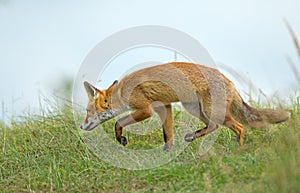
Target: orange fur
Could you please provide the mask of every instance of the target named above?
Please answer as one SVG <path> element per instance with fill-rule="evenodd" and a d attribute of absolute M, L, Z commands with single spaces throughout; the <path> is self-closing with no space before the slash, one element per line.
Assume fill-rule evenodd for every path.
<path fill-rule="evenodd" d="M 172 116 L 171 103 L 176 102 L 181 102 L 183 106 L 187 111 L 201 120 L 206 124 L 205 128 L 186 135 L 184 140 L 191 141 L 198 137 L 204 136 L 218 128 L 218 125 L 223 125 L 231 129 L 236 133 L 238 142 L 242 145 L 244 138 L 244 128 L 243 124 L 254 126 L 263 126 L 265 122 L 278 123 L 287 120 L 288 116 L 286 112 L 281 110 L 257 110 L 251 107 L 244 102 L 236 90 L 232 82 L 216 69 L 197 64 L 182 62 L 172 62 L 139 70 L 130 74 L 123 78 L 120 82 L 116 81 L 106 90 L 99 90 L 86 82 L 84 84 L 89 97 L 89 103 L 87 109 L 87 117 L 81 129 L 90 130 L 99 124 L 127 110 L 132 110 L 130 114 L 118 120 L 115 126 L 116 139 L 123 145 L 127 145 L 127 139 L 122 134 L 122 128 L 131 124 L 142 121 L 157 113 L 162 121 L 166 151 L 173 146 L 174 138 L 172 123 L 173 123 Z M 223 112 L 224 116 L 223 119 L 219 117 Z M 98 115 L 98 119 L 90 118 Z"/>

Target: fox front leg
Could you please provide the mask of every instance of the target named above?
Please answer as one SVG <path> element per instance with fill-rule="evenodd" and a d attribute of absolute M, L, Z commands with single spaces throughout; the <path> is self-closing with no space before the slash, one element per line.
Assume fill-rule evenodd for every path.
<path fill-rule="evenodd" d="M 121 125 L 122 120 L 126 118 L 127 117 L 125 117 L 121 119 L 116 122 L 115 127 L 115 136 L 117 141 L 124 146 L 126 146 L 128 142 L 125 136 L 122 136 L 122 131 L 123 127 Z"/>
<path fill-rule="evenodd" d="M 132 113 L 118 120 L 115 125 L 115 136 L 117 141 L 123 145 L 126 146 L 128 142 L 127 141 L 126 137 L 122 136 L 122 133 L 123 127 L 142 121 L 152 116 L 153 112 L 150 108 L 144 108 L 146 109 L 141 109 L 133 111 Z"/>
<path fill-rule="evenodd" d="M 174 136 L 173 129 L 172 124 L 173 126 L 172 110 L 172 106 L 169 104 L 161 107 L 154 108 L 155 111 L 159 116 L 161 120 L 162 124 L 164 140 L 165 144 L 163 149 L 167 151 L 171 149 L 174 143 Z"/>

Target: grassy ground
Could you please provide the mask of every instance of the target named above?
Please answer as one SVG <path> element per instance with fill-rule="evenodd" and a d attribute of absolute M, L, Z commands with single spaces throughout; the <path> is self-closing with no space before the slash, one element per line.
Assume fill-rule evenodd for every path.
<path fill-rule="evenodd" d="M 234 140 L 235 136 L 227 129 L 222 129 L 215 145 L 204 155 L 199 158 L 198 154 L 201 140 L 194 141 L 175 159 L 164 165 L 153 169 L 136 171 L 117 168 L 105 163 L 89 150 L 83 141 L 78 129 L 75 125 L 72 115 L 67 109 L 43 116 L 28 116 L 18 123 L 13 123 L 10 128 L 0 123 L 0 192 L 140 192 L 244 192 L 300 192 L 300 170 L 299 166 L 300 160 L 300 132 L 299 128 L 300 122 L 299 106 L 295 105 L 291 110 L 291 117 L 288 122 L 274 126 L 270 126 L 265 130 L 246 130 L 245 145 L 240 148 Z M 135 148 L 140 145 L 150 149 L 149 144 L 162 144 L 162 133 L 154 131 L 147 136 L 131 135 L 129 148 Z M 114 129 L 106 127 L 106 131 L 112 135 Z"/>

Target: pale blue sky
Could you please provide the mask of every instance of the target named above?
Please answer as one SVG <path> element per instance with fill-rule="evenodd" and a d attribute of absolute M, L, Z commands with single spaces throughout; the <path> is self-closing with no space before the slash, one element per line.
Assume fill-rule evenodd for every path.
<path fill-rule="evenodd" d="M 294 91 L 297 82 L 286 60 L 286 55 L 290 55 L 294 61 L 299 63 L 292 40 L 283 22 L 283 17 L 287 18 L 300 38 L 300 17 L 299 10 L 300 0 L 268 0 L 264 1 L 254 0 L 248 1 L 235 0 L 219 1 L 213 0 L 209 1 L 191 0 L 183 1 L 175 0 L 153 1 L 129 0 L 92 1 L 58 0 L 45 1 L 31 0 L 22 1 L 8 0 L 0 4 L 0 58 L 1 72 L 0 76 L 1 96 L 0 100 L 5 104 L 4 108 L 7 115 L 12 113 L 17 115 L 29 106 L 33 109 L 38 107 L 38 89 L 44 93 L 51 92 L 52 86 L 59 83 L 61 77 L 66 76 L 75 77 L 82 61 L 89 51 L 99 42 L 113 33 L 130 27 L 142 25 L 162 25 L 172 27 L 187 33 L 197 39 L 209 52 L 216 61 L 223 63 L 251 79 L 254 84 L 268 94 L 279 92 L 284 97 L 288 90 Z M 117 75 L 108 75 L 112 79 L 118 79 Z M 237 80 L 232 80 L 239 85 Z M 108 86 L 103 82 L 103 87 Z"/>

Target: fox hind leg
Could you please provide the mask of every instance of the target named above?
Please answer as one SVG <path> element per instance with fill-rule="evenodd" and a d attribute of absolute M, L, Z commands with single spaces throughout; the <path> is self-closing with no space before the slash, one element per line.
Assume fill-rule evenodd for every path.
<path fill-rule="evenodd" d="M 244 128 L 242 124 L 238 122 L 232 117 L 230 113 L 227 113 L 225 117 L 224 124 L 223 122 L 224 126 L 225 126 L 229 128 L 236 133 L 237 137 L 237 143 L 238 141 L 240 145 L 243 145 L 244 137 Z"/>
<path fill-rule="evenodd" d="M 204 114 L 201 109 L 201 104 L 199 103 L 183 103 L 184 108 L 192 115 L 198 118 L 205 123 L 206 127 L 204 127 L 204 128 L 191 133 L 186 134 L 185 137 L 185 141 L 190 142 L 197 138 L 204 136 L 209 133 L 210 133 L 218 128 L 218 125 L 213 122 L 209 121 L 209 120 Z"/>
<path fill-rule="evenodd" d="M 219 126 L 216 124 L 212 122 L 211 122 L 202 129 L 196 131 L 191 133 L 186 134 L 185 137 L 185 141 L 190 142 L 191 142 L 197 138 L 202 137 L 212 132 L 218 128 Z"/>

